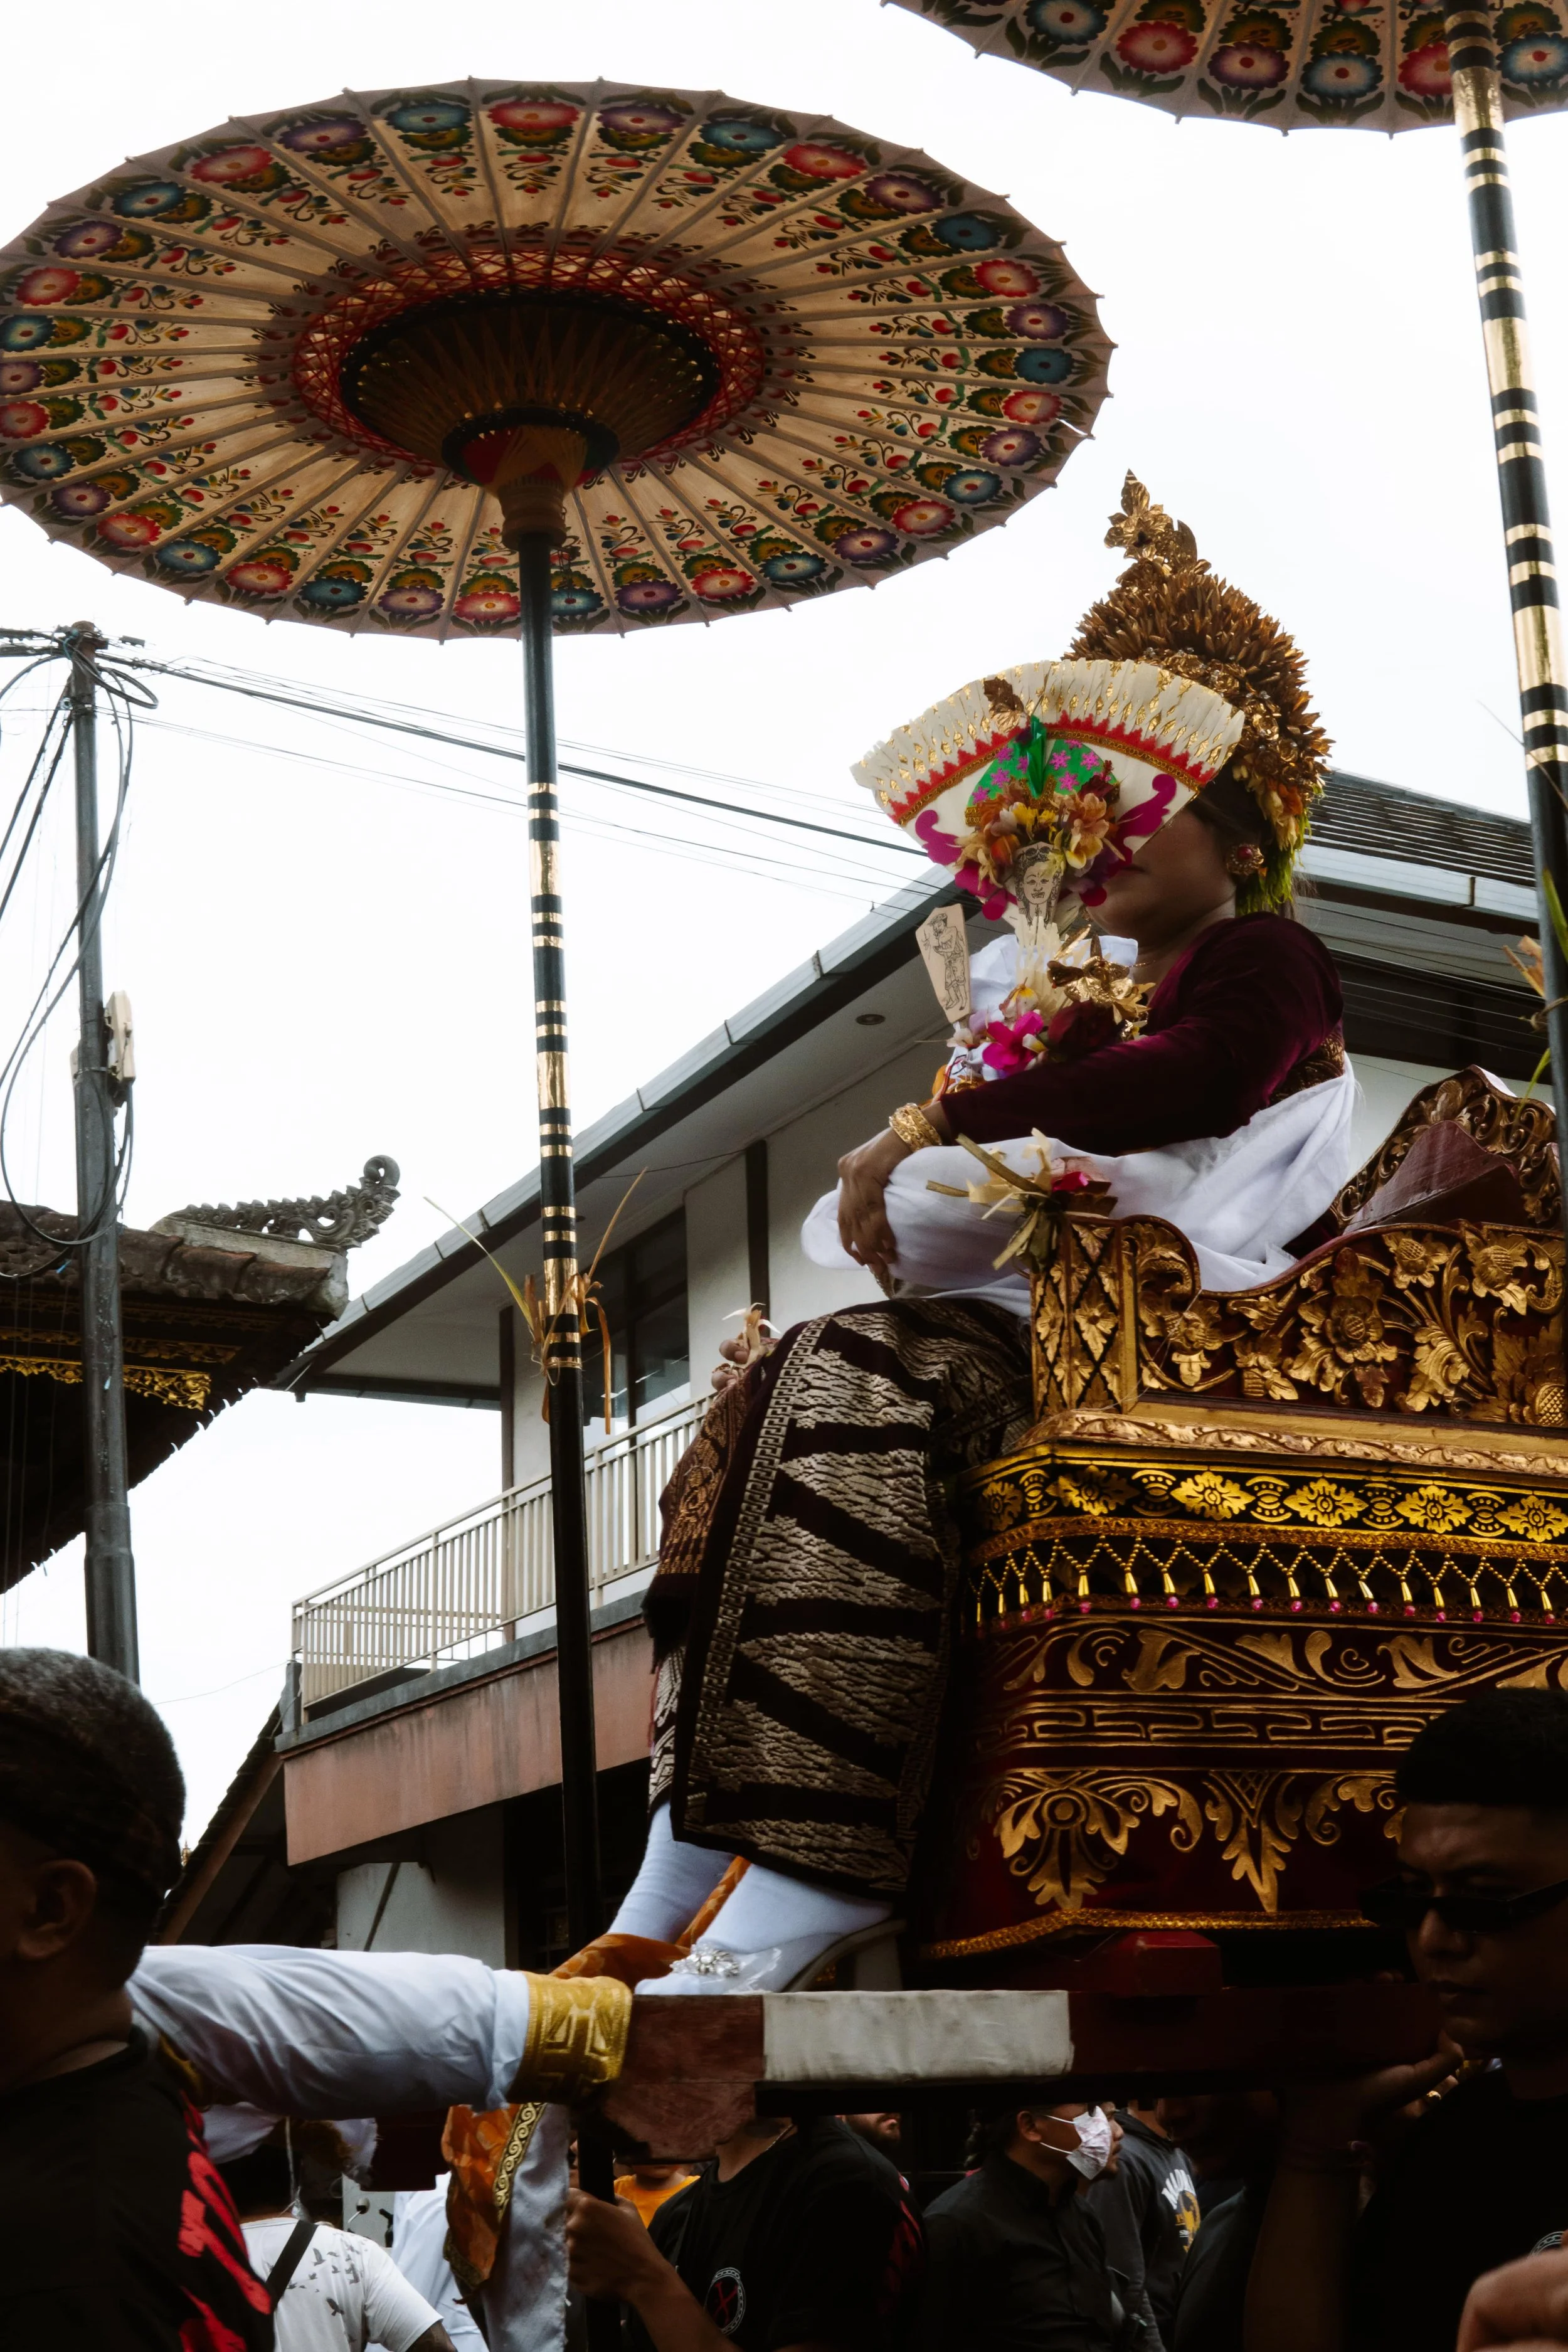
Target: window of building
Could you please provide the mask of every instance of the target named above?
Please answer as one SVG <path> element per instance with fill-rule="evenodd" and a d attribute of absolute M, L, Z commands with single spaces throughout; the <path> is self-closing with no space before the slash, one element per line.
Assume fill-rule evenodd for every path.
<path fill-rule="evenodd" d="M 611 1420 L 615 1429 L 632 1427 L 653 1403 L 689 1385 L 685 1216 L 681 1210 L 599 1263 L 597 1292 L 611 1338 Z M 596 1316 L 584 1340 L 584 1412 L 589 1428 L 604 1426 L 603 1344 Z"/>

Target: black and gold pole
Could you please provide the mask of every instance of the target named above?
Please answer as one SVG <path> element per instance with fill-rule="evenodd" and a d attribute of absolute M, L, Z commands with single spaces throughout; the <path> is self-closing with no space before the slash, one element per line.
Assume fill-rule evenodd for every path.
<path fill-rule="evenodd" d="M 546 1328 L 542 1366 L 548 1399 L 565 1887 L 570 1942 L 579 1950 L 605 1926 L 601 1871 L 584 1444 L 584 1409 L 574 1160 L 567 1052 L 568 1042 L 552 655 L 552 562 L 565 532 L 562 486 L 552 480 L 499 486 L 509 540 L 518 558 L 524 676 L 542 1272 Z M 585 2116 L 578 2124 L 578 2179 L 584 2190 L 607 2201 L 615 2196 L 612 2145 Z M 588 2352 L 616 2352 L 621 2335 L 619 2305 L 596 2300 L 587 2305 Z"/>
<path fill-rule="evenodd" d="M 1490 12 L 1467 7 L 1448 13 L 1447 29 L 1454 108 L 1464 162 L 1494 435 L 1514 636 L 1533 852 L 1537 870 L 1548 1041 L 1563 1130 L 1563 1092 L 1568 1084 L 1568 965 L 1558 941 L 1545 885 L 1550 876 L 1560 904 L 1568 908 L 1568 685 L 1542 448 L 1505 148 L 1502 91 Z"/>
<path fill-rule="evenodd" d="M 583 1387 L 574 1163 L 567 1050 L 568 1044 L 552 635 L 552 535 L 531 530 L 517 539 L 525 689 L 531 938 L 539 1137 L 542 1285 L 547 1328 L 542 1369 L 548 1388 L 552 1528 L 554 1574 L 565 1883 L 569 1937 L 576 1950 L 603 1928 L 584 1466 Z"/>

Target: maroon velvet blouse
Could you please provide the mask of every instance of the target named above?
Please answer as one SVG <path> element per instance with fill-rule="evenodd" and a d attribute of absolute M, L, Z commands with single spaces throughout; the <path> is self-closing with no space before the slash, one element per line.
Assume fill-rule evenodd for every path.
<path fill-rule="evenodd" d="M 1143 1034 L 1067 1063 L 1045 1064 L 945 1098 L 942 1106 L 952 1130 L 982 1144 L 1018 1138 L 1037 1129 L 1073 1149 L 1106 1155 L 1150 1150 L 1198 1138 L 1228 1136 L 1282 1092 L 1298 1068 L 1338 1034 L 1343 1005 L 1339 978 L 1329 952 L 1304 924 L 1261 913 L 1218 923 L 1205 930 L 1165 975 L 1154 992 Z"/>

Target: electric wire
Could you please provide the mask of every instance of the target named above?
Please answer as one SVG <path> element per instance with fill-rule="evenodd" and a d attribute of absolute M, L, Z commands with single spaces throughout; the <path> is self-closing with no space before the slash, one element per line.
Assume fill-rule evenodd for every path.
<path fill-rule="evenodd" d="M 146 657 L 130 657 L 128 666 L 279 705 L 310 715 L 374 727 L 526 765 L 526 751 L 520 734 L 497 727 L 491 730 L 503 740 L 489 742 L 478 736 L 426 725 L 414 716 L 396 716 L 398 710 L 416 711 L 418 706 L 377 705 L 368 699 L 358 708 L 335 702 L 285 681 L 266 681 L 241 672 L 220 672 L 216 667 L 167 663 Z M 561 772 L 730 815 L 849 842 L 860 847 L 924 860 L 923 853 L 895 836 L 886 838 L 772 810 L 751 807 L 574 761 L 560 761 Z"/>
<path fill-rule="evenodd" d="M 561 812 L 566 832 L 611 833 L 669 855 L 731 872 L 741 871 L 860 903 L 868 891 L 887 888 L 890 877 L 841 858 L 826 869 L 820 863 L 800 863 L 750 845 L 648 831 L 618 818 L 591 817 L 570 806 Z M 228 750 L 255 752 L 346 775 L 359 781 L 464 801 L 525 818 L 528 803 L 521 793 L 485 790 L 482 786 L 386 771 L 294 746 L 264 744 L 160 716 L 142 719 L 142 724 L 163 732 Z M 874 856 L 884 845 L 873 841 L 865 845 Z"/>

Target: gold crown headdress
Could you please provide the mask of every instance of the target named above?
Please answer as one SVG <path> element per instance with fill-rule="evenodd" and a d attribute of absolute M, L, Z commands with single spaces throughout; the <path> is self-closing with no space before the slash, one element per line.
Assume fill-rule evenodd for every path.
<path fill-rule="evenodd" d="M 1243 912 L 1284 899 L 1313 807 L 1324 786 L 1331 745 L 1308 698 L 1304 656 L 1287 632 L 1244 593 L 1212 573 L 1188 527 L 1167 515 L 1130 471 L 1124 482 L 1121 509 L 1110 520 L 1106 544 L 1126 548 L 1132 560 L 1110 593 L 1086 614 L 1067 658 L 1149 662 L 1210 688 L 1241 715 L 1244 726 L 1227 769 L 1256 802 L 1272 836 L 1262 872 L 1237 896 Z"/>
<path fill-rule="evenodd" d="M 1211 574 L 1188 528 L 1168 517 L 1131 473 L 1106 543 L 1126 547 L 1133 560 L 1110 594 L 1089 610 L 1063 660 L 1030 663 L 964 687 L 875 747 L 852 771 L 891 816 L 981 900 L 984 912 L 1018 920 L 1025 873 L 1047 860 L 1063 907 L 1103 898 L 1103 881 L 1132 848 L 1226 772 L 1254 797 L 1271 836 L 1259 870 L 1237 889 L 1242 912 L 1283 900 L 1330 748 L 1307 701 L 1302 657 L 1290 638 L 1249 599 Z"/>

